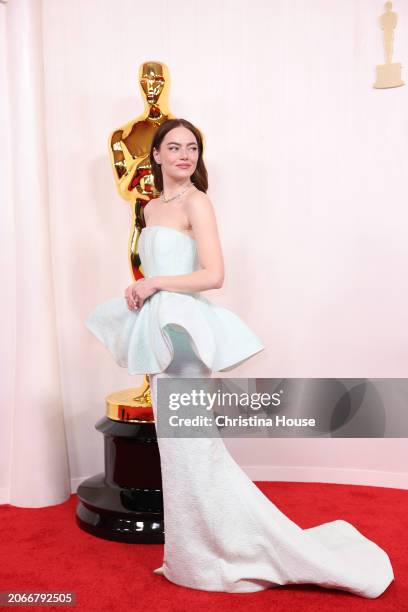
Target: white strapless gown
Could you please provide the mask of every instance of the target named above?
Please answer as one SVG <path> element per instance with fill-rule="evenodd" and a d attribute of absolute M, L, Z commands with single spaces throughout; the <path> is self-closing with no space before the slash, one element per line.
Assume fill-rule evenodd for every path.
<path fill-rule="evenodd" d="M 237 593 L 252 592 L 288 584 L 311 584 L 348 591 L 366 598 L 375 598 L 382 594 L 395 577 L 388 554 L 348 522 L 338 519 L 307 529 L 302 529 L 281 512 L 257 487 L 229 454 L 222 438 L 158 438 L 161 461 L 164 507 L 165 540 L 163 565 L 154 571 L 176 584 L 200 590 Z M 124 298 L 115 298 L 98 306 L 86 321 L 87 326 L 109 349 L 117 363 L 133 373 L 149 373 L 154 413 L 157 419 L 157 378 L 166 376 L 195 377 L 211 376 L 212 371 L 229 369 L 264 348 L 259 340 L 233 312 L 212 304 L 197 294 L 159 292 L 146 301 L 140 312 L 129 311 Z M 197 267 L 196 246 L 194 240 L 182 232 L 162 226 L 152 226 L 142 231 L 139 251 L 145 276 L 188 273 Z"/>

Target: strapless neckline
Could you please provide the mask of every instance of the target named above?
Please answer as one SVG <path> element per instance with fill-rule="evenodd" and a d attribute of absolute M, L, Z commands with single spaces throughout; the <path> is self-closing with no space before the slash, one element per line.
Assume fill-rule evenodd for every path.
<path fill-rule="evenodd" d="M 159 228 L 157 229 L 166 229 L 177 233 L 187 238 L 195 243 L 196 241 L 194 238 L 184 232 L 181 231 L 175 228 L 170 227 L 170 226 L 157 225 L 153 225 L 151 226 L 147 226 L 143 228 L 142 227 L 141 233 L 146 230 Z"/>

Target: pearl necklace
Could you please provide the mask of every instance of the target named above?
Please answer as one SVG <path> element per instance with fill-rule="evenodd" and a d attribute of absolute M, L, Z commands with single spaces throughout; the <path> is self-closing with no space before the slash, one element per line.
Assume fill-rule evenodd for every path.
<path fill-rule="evenodd" d="M 166 203 L 175 199 L 179 197 L 185 193 L 189 188 L 193 186 L 193 183 L 190 183 L 180 192 L 174 196 L 173 196 L 170 198 L 166 198 L 164 195 L 164 191 L 161 191 L 161 195 L 160 196 L 163 200 Z"/>

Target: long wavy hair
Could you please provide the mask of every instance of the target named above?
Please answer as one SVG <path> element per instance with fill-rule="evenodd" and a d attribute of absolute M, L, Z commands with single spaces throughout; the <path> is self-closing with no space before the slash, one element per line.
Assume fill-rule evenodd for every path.
<path fill-rule="evenodd" d="M 166 134 L 172 129 L 179 126 L 183 126 L 193 133 L 197 141 L 199 152 L 196 168 L 191 177 L 192 183 L 201 191 L 206 193 L 208 188 L 208 177 L 207 170 L 204 163 L 203 156 L 203 141 L 200 131 L 190 122 L 185 119 L 179 118 L 174 118 L 166 121 L 157 128 L 152 143 L 150 153 L 150 161 L 155 187 L 160 193 L 163 189 L 163 178 L 161 166 L 154 160 L 153 149 L 159 150 L 161 144 Z"/>

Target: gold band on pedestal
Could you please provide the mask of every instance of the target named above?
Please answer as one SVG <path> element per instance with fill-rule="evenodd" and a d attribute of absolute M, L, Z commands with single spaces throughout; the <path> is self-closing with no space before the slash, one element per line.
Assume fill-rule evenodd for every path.
<path fill-rule="evenodd" d="M 144 423 L 152 423 L 154 419 L 151 402 L 151 397 L 149 381 L 146 374 L 141 388 L 130 388 L 115 392 L 106 397 L 106 416 L 113 420 L 120 421 Z"/>

